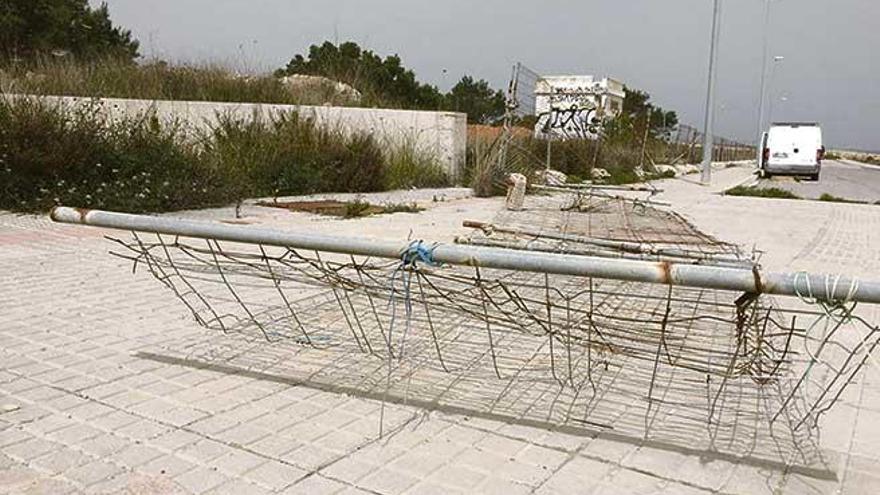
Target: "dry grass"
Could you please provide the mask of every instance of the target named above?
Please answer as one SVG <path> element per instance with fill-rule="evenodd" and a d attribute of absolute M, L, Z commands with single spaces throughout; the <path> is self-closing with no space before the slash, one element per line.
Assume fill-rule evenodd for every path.
<path fill-rule="evenodd" d="M 111 60 L 102 60 L 91 62 L 78 62 L 62 60 L 43 60 L 21 68 L 7 68 L 0 72 L 0 88 L 3 92 L 46 95 L 126 98 L 156 100 L 176 100 L 319 105 L 327 103 L 337 105 L 357 105 L 351 99 L 338 95 L 332 85 L 310 84 L 291 88 L 272 75 L 241 75 L 217 65 L 171 65 L 160 61 L 140 65 Z"/>

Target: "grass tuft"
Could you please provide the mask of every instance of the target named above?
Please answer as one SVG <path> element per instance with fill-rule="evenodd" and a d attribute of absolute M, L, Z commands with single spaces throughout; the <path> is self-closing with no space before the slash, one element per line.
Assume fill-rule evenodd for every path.
<path fill-rule="evenodd" d="M 411 203 L 388 203 L 383 205 L 381 213 L 385 214 L 402 213 L 418 213 L 424 211 L 425 209 L 419 206 L 415 202 Z"/>
<path fill-rule="evenodd" d="M 384 169 L 383 185 L 385 189 L 391 190 L 419 188 L 447 187 L 450 183 L 450 179 L 438 162 L 435 154 L 419 149 L 415 139 L 406 138 L 398 146 L 389 146 L 386 157 L 387 163 Z"/>
<path fill-rule="evenodd" d="M 868 204 L 867 202 L 863 201 L 856 200 L 852 200 L 840 197 L 835 196 L 828 193 L 824 193 L 819 197 L 819 201 L 832 202 L 840 203 L 863 204 Z"/>
<path fill-rule="evenodd" d="M 358 218 L 370 215 L 370 211 L 372 206 L 369 202 L 359 199 L 345 203 L 343 214 L 343 218 Z"/>
<path fill-rule="evenodd" d="M 725 195 L 734 196 L 743 196 L 767 198 L 786 199 L 803 199 L 791 192 L 777 187 L 763 188 L 755 186 L 737 186 L 724 192 Z"/>

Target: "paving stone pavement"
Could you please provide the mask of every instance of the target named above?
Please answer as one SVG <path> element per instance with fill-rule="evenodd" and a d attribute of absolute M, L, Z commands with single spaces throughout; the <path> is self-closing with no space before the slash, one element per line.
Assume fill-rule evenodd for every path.
<path fill-rule="evenodd" d="M 132 275 L 130 262 L 110 256 L 102 230 L 53 224 L 43 217 L 0 214 L 0 493 L 127 493 L 148 494 L 374 493 L 388 494 L 477 493 L 697 494 L 702 493 L 880 493 L 880 368 L 867 369 L 822 424 L 821 446 L 836 455 L 835 479 L 825 480 L 746 464 L 691 456 L 598 434 L 587 437 L 490 420 L 377 402 L 259 377 L 143 359 L 137 354 L 200 339 L 219 338 L 196 325 L 180 302 L 144 272 Z M 827 270 L 880 279 L 880 207 L 722 197 L 713 193 L 748 177 L 746 168 L 718 170 L 713 189 L 678 180 L 664 182 L 666 198 L 701 228 L 724 239 L 764 248 L 767 267 L 780 270 Z M 329 220 L 252 206 L 244 210 L 251 222 L 282 227 L 305 227 L 340 233 L 378 232 L 389 237 L 449 240 L 460 231 L 461 219 L 489 220 L 502 201 L 467 198 L 460 190 L 449 190 L 445 201 L 434 202 L 437 191 L 421 193 L 415 199 L 428 201 L 429 210 L 417 215 L 391 215 L 352 221 Z M 195 218 L 231 218 L 230 209 L 183 213 Z M 864 317 L 880 322 L 877 308 L 867 308 Z M 378 434 L 379 414 L 384 414 L 384 436 Z"/>

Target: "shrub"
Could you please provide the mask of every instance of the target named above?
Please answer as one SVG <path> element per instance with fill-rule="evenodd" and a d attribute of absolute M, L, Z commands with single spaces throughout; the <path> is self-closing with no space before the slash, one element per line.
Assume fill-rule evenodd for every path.
<path fill-rule="evenodd" d="M 346 134 L 339 130 L 317 125 L 314 119 L 294 113 L 283 113 L 272 117 L 256 115 L 246 119 L 237 119 L 228 115 L 221 115 L 217 126 L 208 137 L 210 159 L 231 179 L 238 201 L 249 197 L 268 195 L 272 196 L 306 194 L 321 192 L 367 192 L 381 190 L 384 161 L 381 150 L 373 138 L 364 133 Z"/>
<path fill-rule="evenodd" d="M 174 210 L 221 203 L 227 200 L 224 189 L 218 187 L 224 182 L 212 168 L 201 160 L 197 148 L 187 143 L 179 129 L 174 126 L 163 126 L 149 116 L 110 121 L 103 117 L 95 104 L 67 110 L 32 99 L 20 98 L 2 98 L 0 102 L 0 188 L 0 208 L 24 211 L 44 210 L 61 203 L 87 207 L 114 209 L 137 212 Z"/>
<path fill-rule="evenodd" d="M 367 133 L 344 133 L 339 129 L 318 125 L 314 119 L 291 112 L 268 117 L 256 115 L 244 120 L 221 114 L 215 127 L 198 136 L 186 135 L 183 125 L 161 123 L 152 113 L 124 118 L 107 118 L 97 103 L 65 106 L 25 97 L 0 98 L 0 208 L 19 211 L 41 211 L 58 204 L 136 212 L 158 212 L 234 203 L 239 207 L 245 198 L 329 192 L 375 192 L 395 183 L 402 187 L 446 184 L 446 177 L 432 159 L 407 147 L 386 146 L 387 152 Z"/>

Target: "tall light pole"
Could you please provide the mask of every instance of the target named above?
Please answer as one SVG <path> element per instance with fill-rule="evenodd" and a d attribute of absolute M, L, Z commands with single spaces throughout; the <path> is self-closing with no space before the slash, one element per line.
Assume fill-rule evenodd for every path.
<path fill-rule="evenodd" d="M 762 62 L 761 81 L 757 120 L 756 127 L 756 148 L 760 148 L 762 139 L 764 120 L 764 106 L 766 99 L 766 77 L 769 53 L 769 31 L 771 8 L 771 0 L 764 0 L 765 4 L 763 32 L 763 47 Z"/>
<path fill-rule="evenodd" d="M 710 49 L 709 70 L 707 86 L 707 97 L 704 127 L 703 158 L 702 166 L 701 181 L 704 185 L 708 185 L 711 181 L 711 166 L 713 154 L 713 148 L 714 132 L 713 128 L 714 122 L 714 108 L 716 67 L 717 47 L 720 28 L 720 18 L 721 0 L 714 0 L 712 31 Z"/>
<path fill-rule="evenodd" d="M 772 122 L 773 118 L 773 108 L 774 100 L 772 88 L 777 65 L 786 58 L 783 56 L 773 56 L 773 64 L 770 70 L 770 81 L 768 87 L 768 91 L 770 94 L 770 103 L 768 115 L 768 119 Z"/>

